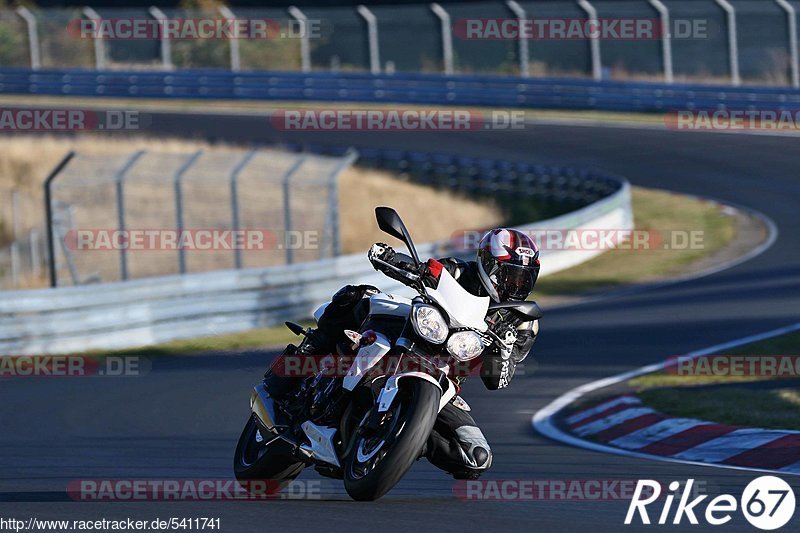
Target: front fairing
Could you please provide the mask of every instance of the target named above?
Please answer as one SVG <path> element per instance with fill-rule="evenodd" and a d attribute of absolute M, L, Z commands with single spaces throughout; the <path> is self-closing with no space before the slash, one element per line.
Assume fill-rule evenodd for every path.
<path fill-rule="evenodd" d="M 468 328 L 484 333 L 488 328 L 485 318 L 490 302 L 490 297 L 478 297 L 469 292 L 458 283 L 447 270 L 442 270 L 436 288 L 425 287 L 426 296 L 439 305 L 449 318 L 451 328 Z"/>

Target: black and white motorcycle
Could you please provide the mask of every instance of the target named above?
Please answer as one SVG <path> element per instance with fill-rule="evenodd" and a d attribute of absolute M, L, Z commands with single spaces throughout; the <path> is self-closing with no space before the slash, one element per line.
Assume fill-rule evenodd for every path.
<path fill-rule="evenodd" d="M 288 396 L 276 399 L 271 396 L 267 381 L 257 384 L 251 394 L 251 416 L 240 438 L 235 452 L 234 467 L 236 478 L 247 488 L 252 480 L 272 480 L 278 483 L 292 481 L 306 466 L 313 466 L 321 475 L 342 479 L 349 495 L 356 500 L 374 500 L 384 495 L 401 479 L 419 457 L 439 412 L 457 393 L 456 370 L 482 354 L 487 346 L 504 342 L 487 327 L 486 315 L 490 309 L 511 308 L 524 315 L 539 315 L 538 306 L 532 302 L 516 302 L 490 305 L 489 297 L 477 297 L 466 291 L 445 269 L 440 272 L 435 289 L 423 283 L 423 267 L 407 229 L 398 214 L 391 208 L 377 207 L 376 216 L 380 229 L 404 242 L 412 256 L 403 255 L 403 260 L 416 267 L 403 272 L 386 262 L 384 266 L 397 270 L 419 294 L 413 300 L 397 295 L 378 293 L 370 297 L 368 314 L 358 331 L 345 331 L 353 342 L 349 348 L 352 363 L 344 373 L 320 371 L 299 381 Z M 298 335 L 308 334 L 299 324 L 286 323 Z M 324 305 L 313 314 L 318 320 L 324 310 Z"/>

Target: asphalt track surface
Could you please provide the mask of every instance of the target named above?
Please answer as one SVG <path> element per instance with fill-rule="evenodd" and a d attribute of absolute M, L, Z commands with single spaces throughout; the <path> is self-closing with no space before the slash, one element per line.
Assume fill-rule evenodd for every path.
<path fill-rule="evenodd" d="M 761 256 L 723 272 L 679 284 L 565 308 L 547 310 L 532 361 L 506 391 L 486 392 L 478 380 L 468 382 L 463 393 L 494 450 L 494 466 L 485 479 L 585 480 L 696 479 L 713 495 L 726 492 L 737 496 L 756 473 L 626 458 L 568 447 L 534 434 L 530 421 L 533 413 L 567 390 L 584 383 L 682 353 L 800 321 L 800 239 L 797 228 L 800 193 L 798 138 L 683 132 L 603 126 L 539 125 L 516 131 L 464 133 L 288 134 L 273 131 L 264 117 L 154 113 L 151 128 L 157 134 L 187 134 L 232 142 L 261 143 L 275 138 L 441 151 L 598 168 L 616 172 L 638 185 L 709 196 L 751 207 L 771 217 L 780 231 L 777 242 Z M 114 518 L 221 517 L 223 531 L 270 531 L 463 530 L 620 531 L 629 500 L 591 501 L 463 501 L 453 496 L 454 481 L 421 460 L 388 496 L 375 503 L 350 503 L 339 483 L 306 470 L 300 480 L 321 480 L 319 499 L 259 502 L 203 502 L 75 503 L 64 495 L 66 484 L 75 479 L 197 479 L 230 477 L 232 452 L 248 412 L 249 388 L 259 377 L 272 355 L 257 353 L 235 356 L 226 355 L 159 359 L 146 376 L 136 378 L 22 379 L 0 381 L 0 516 L 81 519 Z M 725 528 L 752 529 L 739 512 Z M 798 490 L 799 479 L 783 476 Z M 660 507 L 650 514 L 656 520 Z"/>

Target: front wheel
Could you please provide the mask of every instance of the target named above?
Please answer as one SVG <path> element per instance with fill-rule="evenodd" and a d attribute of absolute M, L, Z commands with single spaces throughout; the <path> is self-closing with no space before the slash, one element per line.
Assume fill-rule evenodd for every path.
<path fill-rule="evenodd" d="M 260 429 L 253 414 L 244 428 L 237 445 L 234 457 L 234 474 L 242 487 L 249 491 L 260 490 L 266 490 L 277 493 L 279 489 L 299 475 L 305 467 L 304 463 L 296 459 L 291 452 L 291 446 L 282 439 L 275 439 L 273 434 Z"/>
<path fill-rule="evenodd" d="M 391 407 L 383 416 L 377 429 L 369 429 L 365 435 L 357 434 L 355 444 L 345 461 L 344 480 L 346 491 L 354 500 L 375 500 L 387 493 L 407 472 L 419 456 L 436 420 L 441 393 L 440 389 L 427 381 L 416 378 L 406 378 L 400 382 L 400 392 Z"/>

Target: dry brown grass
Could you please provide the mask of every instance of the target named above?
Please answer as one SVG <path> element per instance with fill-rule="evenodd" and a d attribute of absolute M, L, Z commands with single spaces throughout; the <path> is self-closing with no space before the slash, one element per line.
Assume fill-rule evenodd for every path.
<path fill-rule="evenodd" d="M 173 139 L 123 138 L 88 136 L 68 138 L 49 136 L 18 135 L 3 138 L 2 150 L 0 150 L 0 188 L 7 189 L 15 188 L 23 192 L 41 194 L 41 185 L 47 175 L 70 149 L 86 155 L 107 155 L 126 154 L 139 149 L 170 153 L 190 152 L 200 148 L 221 150 L 232 149 L 223 145 L 212 146 L 203 143 Z"/>
<path fill-rule="evenodd" d="M 341 176 L 339 200 L 343 223 L 341 233 L 344 253 L 363 251 L 373 242 L 385 242 L 388 236 L 379 230 L 374 220 L 374 207 L 383 205 L 394 207 L 404 219 L 415 242 L 422 243 L 450 238 L 456 230 L 485 228 L 502 224 L 503 218 L 499 208 L 488 201 L 480 202 L 442 190 L 434 190 L 428 187 L 394 178 L 388 173 L 351 168 Z"/>
<path fill-rule="evenodd" d="M 20 223 L 20 233 L 24 233 L 34 228 L 42 226 L 44 220 L 43 205 L 43 183 L 46 177 L 70 149 L 80 154 L 104 156 L 124 155 L 142 149 L 165 153 L 190 153 L 200 148 L 212 151 L 234 150 L 233 147 L 221 145 L 213 146 L 197 142 L 167 139 L 123 138 L 100 137 L 91 135 L 71 138 L 51 136 L 16 135 L 3 137 L 0 152 L 0 243 L 4 242 L 3 229 L 7 235 L 12 227 L 11 198 L 12 190 L 20 193 L 19 197 L 21 210 Z"/>
<path fill-rule="evenodd" d="M 171 177 L 184 158 L 160 154 L 189 154 L 201 149 L 206 153 L 187 174 L 183 184 L 186 227 L 223 228 L 230 224 L 230 198 L 226 179 L 232 166 L 246 151 L 240 147 L 182 140 L 85 136 L 70 138 L 23 136 L 4 137 L 0 158 L 0 227 L 11 227 L 11 212 L 5 208 L 11 190 L 20 191 L 22 201 L 21 232 L 41 227 L 44 219 L 42 185 L 45 177 L 70 149 L 83 156 L 104 156 L 91 161 L 77 156 L 57 185 L 56 198 L 76 207 L 73 225 L 85 228 L 111 228 L 115 226 L 114 188 L 111 176 L 133 151 L 143 149 L 153 153 L 140 160 L 127 177 L 125 186 L 126 214 L 129 228 L 174 228 L 174 204 Z M 374 218 L 374 206 L 391 205 L 401 212 L 417 242 L 447 239 L 456 228 L 481 228 L 502 223 L 501 211 L 489 203 L 479 203 L 451 193 L 399 180 L 387 172 L 349 168 L 340 176 L 339 191 L 341 243 L 343 253 L 364 252 L 374 242 L 388 239 L 377 229 Z M 282 190 L 278 178 L 292 164 L 293 155 L 264 150 L 254 158 L 240 177 L 240 203 L 242 228 L 283 228 Z M 321 228 L 327 223 L 317 209 L 308 209 L 309 201 L 326 203 L 319 182 L 332 168 L 330 163 L 307 161 L 293 180 L 293 209 L 298 227 Z M 138 252 L 129 252 L 129 268 L 133 278 L 171 273 L 177 269 L 175 252 Z M 95 272 L 104 280 L 117 279 L 118 259 L 116 253 L 73 254 L 79 270 Z M 233 257 L 231 252 L 205 252 L 187 253 L 189 271 L 201 271 L 233 268 Z M 243 255 L 244 267 L 261 267 L 285 262 L 285 253 L 277 251 Z M 295 261 L 315 260 L 319 254 L 317 250 L 296 250 Z M 38 280 L 26 280 L 25 286 L 38 285 Z M 104 180 L 84 181 L 95 175 L 102 176 Z"/>

